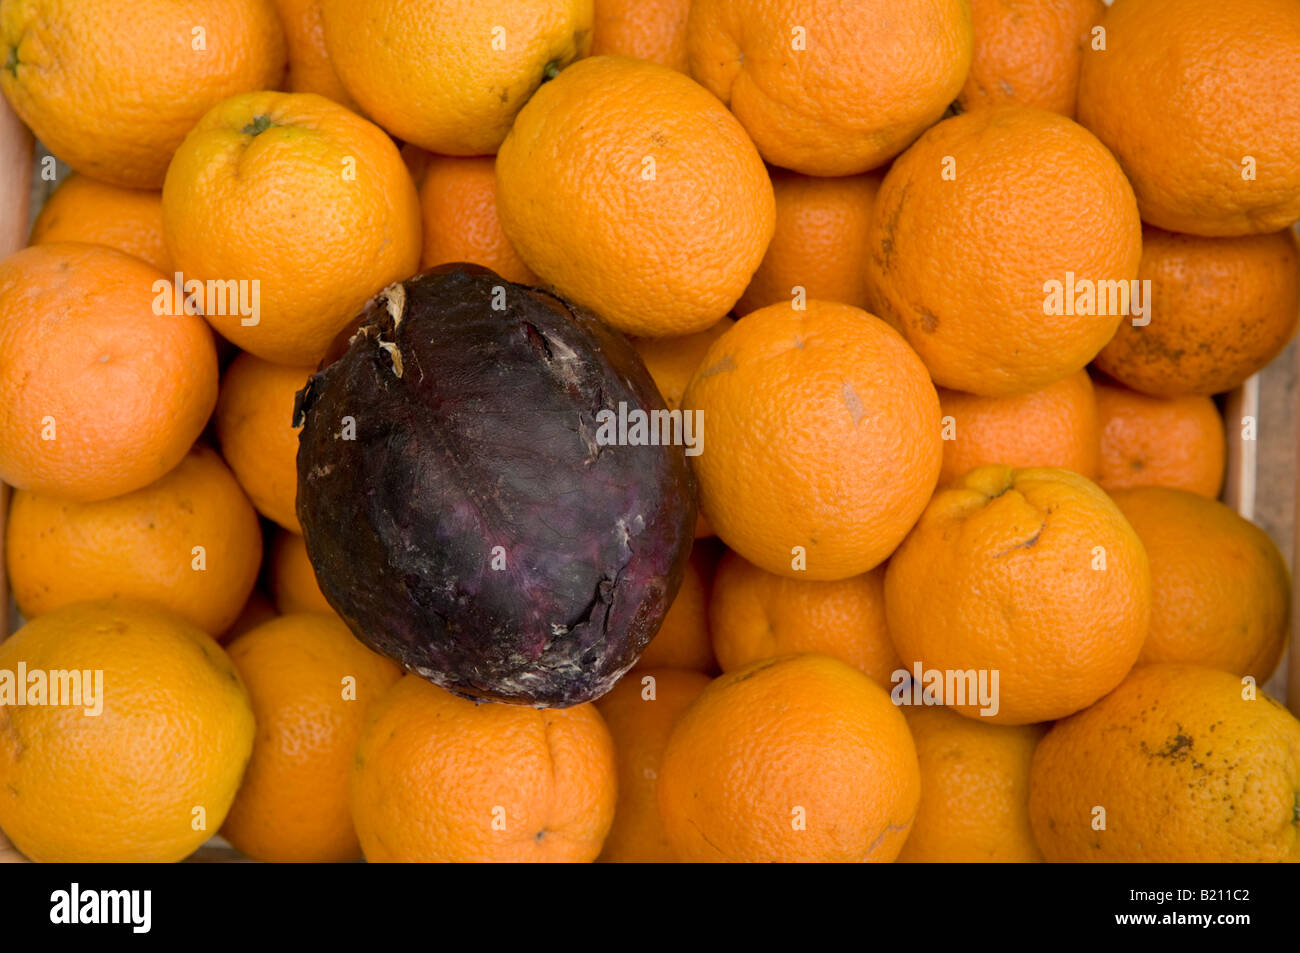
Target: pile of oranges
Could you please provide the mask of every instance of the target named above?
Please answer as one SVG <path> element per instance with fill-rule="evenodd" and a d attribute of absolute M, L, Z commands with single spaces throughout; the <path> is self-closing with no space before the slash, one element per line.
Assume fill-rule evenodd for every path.
<path fill-rule="evenodd" d="M 0 480 L 14 488 L 3 549 L 23 627 L 0 645 L 0 831 L 31 861 L 180 861 L 218 833 L 247 857 L 270 861 L 876 861 L 1300 860 L 1300 722 L 1260 689 L 1280 664 L 1290 623 L 1290 574 L 1269 536 L 1221 503 L 1226 423 L 1213 397 L 1240 385 L 1283 350 L 1300 315 L 1300 111 L 1300 1 L 1283 0 L 585 0 L 0 0 L 0 90 L 37 139 L 74 170 L 38 213 L 28 247 L 0 261 Z M 294 397 L 367 299 L 423 268 L 453 262 L 482 264 L 510 281 L 549 287 L 631 337 L 669 407 L 702 414 L 698 521 L 687 575 L 657 637 L 609 695 L 565 710 L 473 703 L 438 688 L 361 645 L 320 594 L 296 518 Z"/>

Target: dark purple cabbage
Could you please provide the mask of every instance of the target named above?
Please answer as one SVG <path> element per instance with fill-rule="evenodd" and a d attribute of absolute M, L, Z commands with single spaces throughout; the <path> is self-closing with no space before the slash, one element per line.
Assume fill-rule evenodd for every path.
<path fill-rule="evenodd" d="M 681 446 L 598 445 L 596 413 L 603 408 L 665 409 L 653 380 L 628 341 L 585 311 L 539 289 L 516 285 L 474 266 L 457 266 L 391 286 L 365 307 L 342 354 L 312 377 L 299 397 L 294 420 L 301 423 L 297 508 L 309 556 L 326 599 L 365 644 L 432 682 L 463 696 L 543 707 L 567 707 L 600 697 L 632 666 L 658 629 L 680 583 L 692 541 L 695 513 L 694 481 Z M 494 546 L 504 553 L 505 570 L 493 570 Z M 355 420 L 355 439 L 345 439 L 347 417 Z"/>

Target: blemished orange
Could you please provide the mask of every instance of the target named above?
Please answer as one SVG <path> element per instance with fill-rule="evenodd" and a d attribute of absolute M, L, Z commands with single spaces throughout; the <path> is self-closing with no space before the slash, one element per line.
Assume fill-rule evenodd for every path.
<path fill-rule="evenodd" d="M 661 760 L 657 790 L 661 820 L 673 851 L 686 862 L 889 862 L 895 858 L 911 827 L 919 799 L 920 779 L 915 748 L 903 717 L 883 689 L 853 667 L 826 655 L 804 654 L 760 661 L 719 677 L 679 716 Z"/>
<path fill-rule="evenodd" d="M 947 486 L 976 467 L 999 464 L 1015 467 L 1054 467 L 1071 470 L 1096 481 L 1100 471 L 1100 430 L 1096 401 L 1088 372 L 1081 370 L 1045 387 L 1015 396 L 985 397 L 939 388 L 939 399 L 943 417 L 944 457 L 939 484 Z"/>
<path fill-rule="evenodd" d="M 170 277 L 172 270 L 163 235 L 160 191 L 128 189 L 102 183 L 83 175 L 73 173 L 58 186 L 45 202 L 33 224 L 29 243 L 33 245 L 69 241 L 105 245 L 140 258 Z"/>
<path fill-rule="evenodd" d="M 68 604 L 90 599 L 125 598 L 158 604 L 215 637 L 235 622 L 256 582 L 262 557 L 261 529 L 255 512 L 227 467 L 213 449 L 199 443 L 174 469 L 150 486 L 108 500 L 80 503 L 43 493 L 22 490 L 15 492 L 6 529 L 6 559 L 15 600 L 25 617 L 34 618 Z"/>
<path fill-rule="evenodd" d="M 618 764 L 618 799 L 613 823 L 598 859 L 608 862 L 658 863 L 676 862 L 677 858 L 668 841 L 658 812 L 657 788 L 662 756 L 672 729 L 681 714 L 711 682 L 710 678 L 700 672 L 668 668 L 638 669 L 621 679 L 611 691 L 594 702 L 613 738 Z"/>
<path fill-rule="evenodd" d="M 1143 395 L 1098 379 L 1093 383 L 1101 432 L 1101 462 L 1099 484 L 1108 491 L 1135 486 L 1164 486 L 1183 489 L 1216 499 L 1224 480 L 1226 449 L 1224 422 L 1214 402 L 1208 397 L 1157 398 Z"/>
<path fill-rule="evenodd" d="M 708 613 L 714 651 L 724 673 L 757 661 L 782 655 L 813 652 L 832 656 L 858 669 L 884 688 L 890 688 L 893 675 L 902 665 L 889 637 L 885 616 L 882 568 L 838 581 L 816 581 L 779 576 L 755 566 L 736 553 L 728 552 L 721 560 L 714 578 Z"/>
<path fill-rule="evenodd" d="M 1078 118 L 1115 154 L 1133 185 L 1144 221 L 1168 230 L 1208 236 L 1228 236 L 1278 231 L 1300 219 L 1300 114 L 1288 107 L 1289 92 L 1300 86 L 1300 7 L 1291 0 L 1237 0 L 1229 5 L 1212 0 L 1116 0 L 1104 19 L 1105 49 L 1086 49 L 1080 68 Z"/>
<path fill-rule="evenodd" d="M 660 338 L 633 338 L 632 343 L 651 375 L 669 410 L 679 409 L 687 386 L 712 343 L 735 322 L 729 315 L 710 327 L 692 334 Z M 694 535 L 696 539 L 714 537 L 714 531 L 702 511 L 698 511 Z"/>
<path fill-rule="evenodd" d="M 813 0 L 771 0 L 758 4 L 735 0 L 693 0 L 687 28 L 687 44 L 692 74 L 732 109 L 769 163 L 811 175 L 838 176 L 857 174 L 883 165 L 939 118 L 961 89 L 972 59 L 972 24 L 967 0 L 842 0 L 831 5 Z"/>
<path fill-rule="evenodd" d="M 271 554 L 270 579 L 273 598 L 277 608 L 283 613 L 318 613 L 334 611 L 322 593 L 309 559 L 303 536 L 282 529 L 276 536 L 272 544 Z"/>
<path fill-rule="evenodd" d="M 53 153 L 80 172 L 118 186 L 153 189 L 161 186 L 169 161 L 191 127 L 216 103 L 233 94 L 277 86 L 285 66 L 285 41 L 271 0 L 205 0 L 183 4 L 168 0 L 135 0 L 126 13 L 119 0 L 3 0 L 0 4 L 0 47 L 5 57 L 0 86 L 17 113 Z"/>
<path fill-rule="evenodd" d="M 690 458 L 699 481 L 701 506 L 722 541 L 761 568 L 777 574 L 817 580 L 842 579 L 869 571 L 890 555 L 923 510 L 937 482 L 942 458 L 938 398 L 923 365 L 899 334 L 878 318 L 847 305 L 809 300 L 804 311 L 785 303 L 757 310 L 738 322 L 710 346 L 683 399 L 683 408 L 702 413 L 708 440 L 703 452 Z"/>
<path fill-rule="evenodd" d="M 1022 105 L 1046 109 L 1074 119 L 1081 58 L 1107 7 L 1101 0 L 970 0 L 974 37 L 972 65 L 956 101 L 964 112 L 997 105 Z"/>
<path fill-rule="evenodd" d="M 617 791 L 614 744 L 599 712 L 590 704 L 546 710 L 465 700 L 412 675 L 403 676 L 374 706 L 356 751 L 350 785 L 353 821 L 368 862 L 417 861 L 484 862 L 588 862 L 596 859 L 613 820 Z"/>
<path fill-rule="evenodd" d="M 345 87 L 367 113 L 394 136 L 436 153 L 455 155 L 488 155 L 496 152 L 522 105 L 552 76 L 586 53 L 590 46 L 593 15 L 592 0 L 397 0 L 321 0 L 326 44 L 334 66 Z"/>
<path fill-rule="evenodd" d="M 275 862 L 335 862 L 359 859 L 362 851 L 353 828 L 348 795 L 349 772 L 369 707 L 402 676 L 400 667 L 361 644 L 335 614 L 291 614 L 274 619 L 237 638 L 227 649 L 247 688 L 258 730 L 244 778 L 220 832 L 234 847 L 253 859 Z"/>
<path fill-rule="evenodd" d="M 1122 322 L 1115 336 L 1097 356 L 1096 366 L 1128 387 L 1155 396 L 1209 395 L 1234 389 L 1276 357 L 1293 336 L 1300 313 L 1300 245 L 1293 230 L 1237 237 L 1202 237 L 1173 233 L 1146 225 L 1139 278 L 1150 281 L 1149 323 Z"/>
<path fill-rule="evenodd" d="M 628 334 L 651 337 L 691 334 L 715 324 L 735 305 L 762 259 L 774 229 L 774 200 L 768 172 L 743 128 L 716 98 L 681 73 L 656 63 L 619 56 L 601 56 L 580 61 L 543 86 L 520 112 L 496 159 L 497 197 L 502 227 L 525 262 L 545 283 Z"/>
<path fill-rule="evenodd" d="M 331 62 L 325 41 L 322 11 L 322 0 L 275 0 L 285 34 L 288 56 L 288 69 L 285 85 L 287 91 L 313 93 L 324 96 L 357 112 L 362 111 L 343 85 Z"/>
<path fill-rule="evenodd" d="M 59 242 L 28 248 L 0 261 L 0 407 L 4 407 L 4 424 L 0 429 L 0 479 L 11 485 L 81 501 L 100 500 L 137 490 L 157 480 L 179 463 L 204 427 L 216 402 L 218 373 L 216 351 L 211 332 L 198 316 L 155 313 L 156 300 L 172 301 L 172 287 L 166 276 L 138 258 L 104 246 Z"/>
<path fill-rule="evenodd" d="M 776 212 L 774 236 L 763 259 L 735 309 L 739 316 L 770 304 L 799 297 L 833 301 L 866 309 L 868 305 L 867 283 L 867 244 L 872 206 L 882 178 L 879 173 L 829 178 L 809 176 L 774 168 L 772 175 Z"/>
<path fill-rule="evenodd" d="M 686 24 L 692 0 L 595 0 L 591 55 L 623 55 L 654 61 L 685 73 L 690 72 L 686 44 Z"/>
<path fill-rule="evenodd" d="M 230 364 L 222 378 L 214 420 L 222 455 L 259 513 L 286 529 L 300 531 L 296 512 L 298 429 L 293 426 L 293 412 L 296 393 L 303 388 L 314 371 L 313 367 L 272 364 L 248 353 L 242 353 Z"/>
<path fill-rule="evenodd" d="M 1038 746 L 1031 766 L 1030 815 L 1036 840 L 1049 862 L 1300 862 L 1300 827 L 1296 821 L 1296 798 L 1300 780 L 1300 722 L 1281 705 L 1232 674 L 1196 666 L 1168 663 L 1137 667 L 1119 687 L 1090 708 L 1056 724 Z M 1095 822 L 1104 807 L 1104 830 Z"/>
<path fill-rule="evenodd" d="M 1151 612 L 1151 576 L 1147 557 L 1138 536 L 1106 493 L 1085 478 L 1066 470 L 990 466 L 974 470 L 948 489 L 939 492 L 889 563 L 885 581 L 885 603 L 890 635 L 908 670 L 983 673 L 991 699 L 973 697 L 975 685 L 953 684 L 966 698 L 944 697 L 942 701 L 965 716 L 1000 724 L 1024 724 L 1059 718 L 1086 707 L 1119 684 L 1138 658 Z"/>
<path fill-rule="evenodd" d="M 0 645 L 0 669 L 14 671 L 23 663 L 29 671 L 102 672 L 81 683 L 79 704 L 0 704 L 0 825 L 25 857 L 42 863 L 175 862 L 189 855 L 218 829 L 232 801 L 253 746 L 254 722 L 247 693 L 229 657 L 212 638 L 176 617 L 155 608 L 122 602 L 87 602 L 65 607 L 33 620 Z"/>
<path fill-rule="evenodd" d="M 712 673 L 718 670 L 710 638 L 708 614 L 711 580 L 716 564 L 716 556 L 708 545 L 696 545 L 692 550 L 681 585 L 657 633 L 636 662 L 637 669 L 666 667 Z"/>
<path fill-rule="evenodd" d="M 1220 669 L 1264 684 L 1276 669 L 1286 645 L 1290 620 L 1290 575 L 1280 551 L 1266 532 L 1218 501 L 1183 490 L 1160 487 L 1139 487 L 1112 491 L 1111 496 L 1143 542 L 1150 561 L 1152 580 L 1152 609 L 1149 629 L 1138 663 L 1180 662 Z"/>
<path fill-rule="evenodd" d="M 266 622 L 278 617 L 279 613 L 271 599 L 259 589 L 255 588 L 250 595 L 239 615 L 229 627 L 215 638 L 224 645 L 246 632 Z"/>
<path fill-rule="evenodd" d="M 419 190 L 423 225 L 422 269 L 448 263 L 465 262 L 487 267 L 509 281 L 531 285 L 539 283 L 537 277 L 522 261 L 502 229 L 497 208 L 494 160 L 491 156 L 463 157 L 429 155 L 426 160 Z"/>
<path fill-rule="evenodd" d="M 266 360 L 289 365 L 314 365 L 370 296 L 418 271 L 421 236 L 419 202 L 415 187 L 394 143 L 380 128 L 326 98 L 306 93 L 260 92 L 229 98 L 202 117 L 177 151 L 163 187 L 164 230 L 172 260 L 188 281 L 227 283 L 226 301 L 205 292 L 207 320 L 232 343 Z"/>
<path fill-rule="evenodd" d="M 1141 225 L 1133 192 L 1115 159 L 1091 133 L 1061 115 L 1029 107 L 1008 106 L 980 110 L 948 119 L 931 128 L 888 170 L 874 205 L 868 264 L 872 311 L 898 327 L 921 356 L 937 385 L 985 396 L 1002 396 L 1041 388 L 1083 368 L 1112 337 L 1120 321 L 1118 290 L 1137 277 L 1141 248 Z M 1083 282 L 1112 282 L 1107 294 L 1087 296 Z"/>
<path fill-rule="evenodd" d="M 941 706 L 908 706 L 902 709 L 916 747 L 921 776 L 921 798 L 913 828 L 898 857 L 899 862 L 939 863 L 1040 862 L 1044 858 L 1033 837 L 1028 808 L 1030 768 L 1034 750 L 1045 731 L 1040 725 L 1008 726 L 964 718 Z"/>

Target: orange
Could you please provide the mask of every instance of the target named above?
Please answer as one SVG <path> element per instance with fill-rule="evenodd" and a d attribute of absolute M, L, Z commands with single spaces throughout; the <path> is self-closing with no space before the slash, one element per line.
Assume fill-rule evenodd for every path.
<path fill-rule="evenodd" d="M 436 153 L 455 155 L 482 155 L 496 152 L 522 105 L 555 73 L 586 53 L 591 43 L 592 0 L 404 0 L 321 0 L 326 45 L 342 83 L 368 114 L 395 136 Z"/>
<path fill-rule="evenodd" d="M 681 585 L 657 633 L 638 659 L 637 669 L 665 667 L 712 673 L 718 671 L 710 638 L 708 620 L 709 589 L 717 559 L 710 547 L 698 544 L 692 550 Z"/>
<path fill-rule="evenodd" d="M 868 313 L 846 305 L 811 300 L 801 312 L 788 303 L 761 308 L 735 324 L 710 347 L 683 399 L 683 407 L 701 414 L 706 440 L 702 453 L 690 458 L 699 481 L 701 505 L 718 535 L 730 548 L 770 573 L 819 580 L 842 579 L 869 571 L 890 555 L 923 510 L 936 483 L 942 458 L 938 399 L 919 359 L 892 328 Z"/>
<path fill-rule="evenodd" d="M 713 682 L 678 719 L 659 764 L 658 803 L 663 826 L 674 852 L 684 861 L 887 862 L 894 859 L 907 836 L 918 806 L 920 783 L 916 754 L 906 723 L 886 692 L 857 670 L 829 656 L 809 654 L 763 660 L 724 675 Z"/>
<path fill-rule="evenodd" d="M 940 388 L 939 397 L 943 417 L 944 457 L 939 484 L 948 485 L 978 466 L 1002 464 L 1014 467 L 1055 467 L 1071 470 L 1094 480 L 1099 476 L 1100 432 L 1096 402 L 1088 373 L 1081 370 L 1045 387 L 1016 396 L 983 397 Z"/>
<path fill-rule="evenodd" d="M 362 852 L 352 825 L 348 796 L 349 771 L 369 707 L 402 675 L 398 665 L 366 648 L 335 615 L 294 614 L 279 617 L 244 634 L 231 644 L 228 651 L 248 690 L 258 730 L 244 779 L 220 833 L 236 848 L 253 859 L 282 862 L 325 862 L 358 859 Z"/>
<path fill-rule="evenodd" d="M 253 745 L 254 723 L 246 690 L 228 655 L 208 635 L 162 610 L 129 603 L 91 602 L 68 606 L 31 621 L 0 646 L 0 671 L 17 672 L 24 665 L 30 693 L 33 673 L 71 672 L 59 699 L 70 704 L 17 703 L 12 696 L 0 702 L 0 826 L 23 854 L 34 861 L 59 863 L 172 862 L 186 857 L 217 831 L 232 801 Z"/>
<path fill-rule="evenodd" d="M 65 241 L 72 241 L 106 245 L 140 258 L 170 277 L 171 265 L 163 237 L 160 192 L 116 187 L 73 173 L 60 184 L 44 203 L 32 227 L 30 244 L 35 245 Z"/>
<path fill-rule="evenodd" d="M 11 485 L 82 501 L 100 500 L 137 490 L 160 478 L 178 464 L 202 430 L 216 402 L 218 372 L 212 334 L 199 317 L 159 313 L 158 302 L 171 302 L 174 290 L 165 276 L 143 261 L 111 248 L 77 243 L 54 243 L 27 249 L 0 261 L 0 479 Z"/>
<path fill-rule="evenodd" d="M 1143 220 L 1165 229 L 1203 235 L 1237 235 L 1277 231 L 1300 219 L 1300 113 L 1289 107 L 1290 92 L 1300 86 L 1300 7 L 1292 0 L 1235 0 L 1230 5 L 1211 0 L 1116 0 L 1103 21 L 1106 48 L 1085 50 L 1079 76 L 1078 117 L 1115 154 L 1134 186 Z"/>
<path fill-rule="evenodd" d="M 712 326 L 735 305 L 760 262 L 774 231 L 774 201 L 767 171 L 743 128 L 716 99 L 681 73 L 652 62 L 605 55 L 581 61 L 541 88 L 522 110 L 499 152 L 496 165 L 499 212 L 504 230 L 528 267 L 557 291 L 629 334 L 654 337 L 689 334 Z"/>
<path fill-rule="evenodd" d="M 663 863 L 677 861 L 658 813 L 657 789 L 662 757 L 672 728 L 681 714 L 711 682 L 703 673 L 667 668 L 638 670 L 621 679 L 611 691 L 595 702 L 613 738 L 618 764 L 618 800 L 613 823 L 599 859 L 608 862 Z"/>
<path fill-rule="evenodd" d="M 285 528 L 296 532 L 300 529 L 296 512 L 298 429 L 292 425 L 295 394 L 305 386 L 314 369 L 308 365 L 298 367 L 272 364 L 245 352 L 234 359 L 223 375 L 214 420 L 222 454 L 258 512 Z"/>
<path fill-rule="evenodd" d="M 270 573 L 272 591 L 276 606 L 281 613 L 334 612 L 321 591 L 308 556 L 303 537 L 298 534 L 281 530 L 276 536 L 272 545 Z"/>
<path fill-rule="evenodd" d="M 878 167 L 897 154 L 942 115 L 961 88 L 972 61 L 972 25 L 966 0 L 844 0 L 831 4 L 810 0 L 771 0 L 758 4 L 735 0 L 693 0 L 686 32 L 692 74 L 732 108 L 769 163 L 808 174 L 826 176 L 850 175 Z"/>
<path fill-rule="evenodd" d="M 158 189 L 172 155 L 192 126 L 217 102 L 236 93 L 277 86 L 285 65 L 284 36 L 270 0 L 205 0 L 183 3 L 172 0 L 134 0 L 127 9 L 117 0 L 3 0 L 0 4 L 0 50 L 6 59 L 0 73 L 0 87 L 17 113 L 51 151 L 78 171 L 117 186 Z"/>
<path fill-rule="evenodd" d="M 1112 491 L 1112 497 L 1141 539 L 1150 561 L 1152 577 L 1152 608 L 1150 625 L 1138 663 L 1185 662 L 1253 677 L 1263 685 L 1276 669 L 1286 645 L 1290 620 L 1290 577 L 1282 555 L 1267 533 L 1223 504 L 1183 490 L 1151 486 Z"/>
<path fill-rule="evenodd" d="M 228 340 L 266 360 L 291 365 L 316 365 L 336 335 L 354 318 L 366 300 L 391 283 L 408 277 L 418 269 L 421 230 L 417 192 L 395 145 L 382 130 L 335 103 L 317 95 L 262 92 L 233 97 L 218 104 L 200 120 L 177 151 L 163 188 L 164 234 L 176 268 L 189 280 L 212 283 L 226 294 L 217 298 L 206 283 L 207 320 Z"/>
<path fill-rule="evenodd" d="M 874 311 L 899 328 L 918 352 L 938 385 L 985 396 L 1002 396 L 1041 388 L 1083 368 L 1116 332 L 1131 281 L 1137 277 L 1141 248 L 1141 227 L 1132 190 L 1114 159 L 1095 137 L 1065 117 L 1034 108 L 1010 106 L 976 111 L 938 123 L 891 166 L 873 208 L 868 281 Z"/>
<path fill-rule="evenodd" d="M 236 620 L 222 633 L 215 637 L 220 643 L 227 644 L 237 637 L 266 622 L 278 617 L 276 606 L 261 590 L 254 588 Z"/>
<path fill-rule="evenodd" d="M 1102 0 L 970 0 L 974 37 L 974 51 L 970 72 L 956 101 L 963 111 L 1002 105 L 1034 106 L 1074 118 L 1080 63 L 1106 8 Z"/>
<path fill-rule="evenodd" d="M 1024 724 L 1062 717 L 1091 704 L 1118 684 L 1137 660 L 1151 613 L 1151 574 L 1141 542 L 1118 508 L 1095 484 L 1067 470 L 981 467 L 936 495 L 910 535 L 890 560 L 885 579 L 885 602 L 890 633 L 906 668 L 944 675 L 942 702 L 969 717 L 1000 724 Z M 981 678 L 992 699 L 973 698 Z"/>
<path fill-rule="evenodd" d="M 1030 816 L 1036 840 L 1049 861 L 1086 862 L 1218 862 L 1300 861 L 1300 828 L 1295 814 L 1300 783 L 1300 723 L 1279 704 L 1228 673 L 1195 666 L 1169 663 L 1139 667 L 1115 690 L 1091 708 L 1056 724 L 1040 743 L 1033 759 L 1030 787 Z"/>
<path fill-rule="evenodd" d="M 1291 230 L 1231 238 L 1200 237 L 1171 233 L 1148 225 L 1145 229 L 1139 279 L 1151 281 L 1149 324 L 1136 326 L 1127 320 L 1097 357 L 1096 366 L 1132 389 L 1156 396 L 1208 395 L 1234 389 L 1276 357 L 1294 334 L 1300 309 L 1300 246 Z"/>
<path fill-rule="evenodd" d="M 1148 397 L 1099 380 L 1094 387 L 1101 430 L 1101 458 L 1100 485 L 1108 491 L 1133 486 L 1166 486 L 1190 491 L 1216 499 L 1223 483 L 1226 453 L 1224 423 L 1213 401 L 1207 397 L 1158 398 Z"/>
<path fill-rule="evenodd" d="M 288 69 L 286 88 L 292 92 L 317 93 L 359 113 L 360 109 L 342 84 L 331 62 L 325 41 L 322 11 L 322 0 L 274 0 L 284 29 L 288 53 Z"/>
<path fill-rule="evenodd" d="M 913 828 L 899 855 L 899 862 L 944 863 L 1037 862 L 1043 859 L 1033 837 L 1028 810 L 1030 767 L 1035 747 L 1044 732 L 1042 726 L 1006 726 L 971 720 L 938 706 L 910 706 L 903 709 L 917 752 L 921 775 L 921 798 Z"/>
<path fill-rule="evenodd" d="M 867 308 L 867 243 L 872 205 L 882 179 L 879 173 L 833 178 L 812 177 L 777 169 L 771 174 L 776 206 L 775 233 L 762 262 L 735 308 L 740 316 L 764 306 L 801 297 L 832 301 Z"/>
<path fill-rule="evenodd" d="M 686 45 L 686 24 L 692 0 L 595 0 L 591 55 L 613 54 L 630 56 L 654 61 L 686 73 L 690 71 Z"/>
<path fill-rule="evenodd" d="M 832 656 L 858 669 L 884 688 L 889 688 L 901 662 L 889 638 L 884 608 L 883 568 L 835 582 L 794 579 L 764 571 L 733 552 L 728 552 L 718 565 L 709 606 L 709 624 L 717 657 L 724 673 L 760 660 L 794 653 L 813 652 Z"/>
<path fill-rule="evenodd" d="M 428 155 L 419 190 L 424 231 L 421 267 L 425 268 L 448 263 L 467 262 L 487 267 L 509 281 L 535 286 L 539 280 L 522 261 L 502 229 L 497 208 L 494 160 L 490 157 L 453 157 Z"/>
<path fill-rule="evenodd" d="M 613 820 L 617 783 L 613 742 L 603 720 L 591 704 L 548 710 L 464 700 L 415 676 L 407 674 L 375 704 L 358 745 L 351 775 L 351 801 L 354 822 L 366 859 L 372 862 L 414 861 L 491 862 L 521 861 L 586 862 L 596 859 Z"/>
<path fill-rule="evenodd" d="M 122 597 L 156 603 L 215 637 L 236 621 L 256 581 L 261 560 L 261 534 L 256 515 L 235 479 L 214 451 L 200 443 L 169 473 L 148 487 L 101 502 L 79 503 L 36 491 L 15 492 L 6 529 L 6 558 L 15 600 L 28 619 L 81 600 Z"/>

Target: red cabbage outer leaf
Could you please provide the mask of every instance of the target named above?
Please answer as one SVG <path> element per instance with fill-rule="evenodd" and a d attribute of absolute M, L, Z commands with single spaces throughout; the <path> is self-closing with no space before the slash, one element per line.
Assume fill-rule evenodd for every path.
<path fill-rule="evenodd" d="M 596 439 L 598 410 L 665 410 L 652 379 L 626 339 L 589 314 L 542 290 L 516 285 L 478 269 L 423 274 L 387 289 L 367 305 L 343 354 L 309 379 L 294 414 L 303 424 L 298 455 L 298 511 L 310 559 L 326 599 L 364 643 L 427 679 L 463 696 L 544 707 L 566 707 L 605 694 L 632 665 L 658 629 L 684 574 L 695 522 L 695 486 L 682 446 L 600 445 Z"/>

